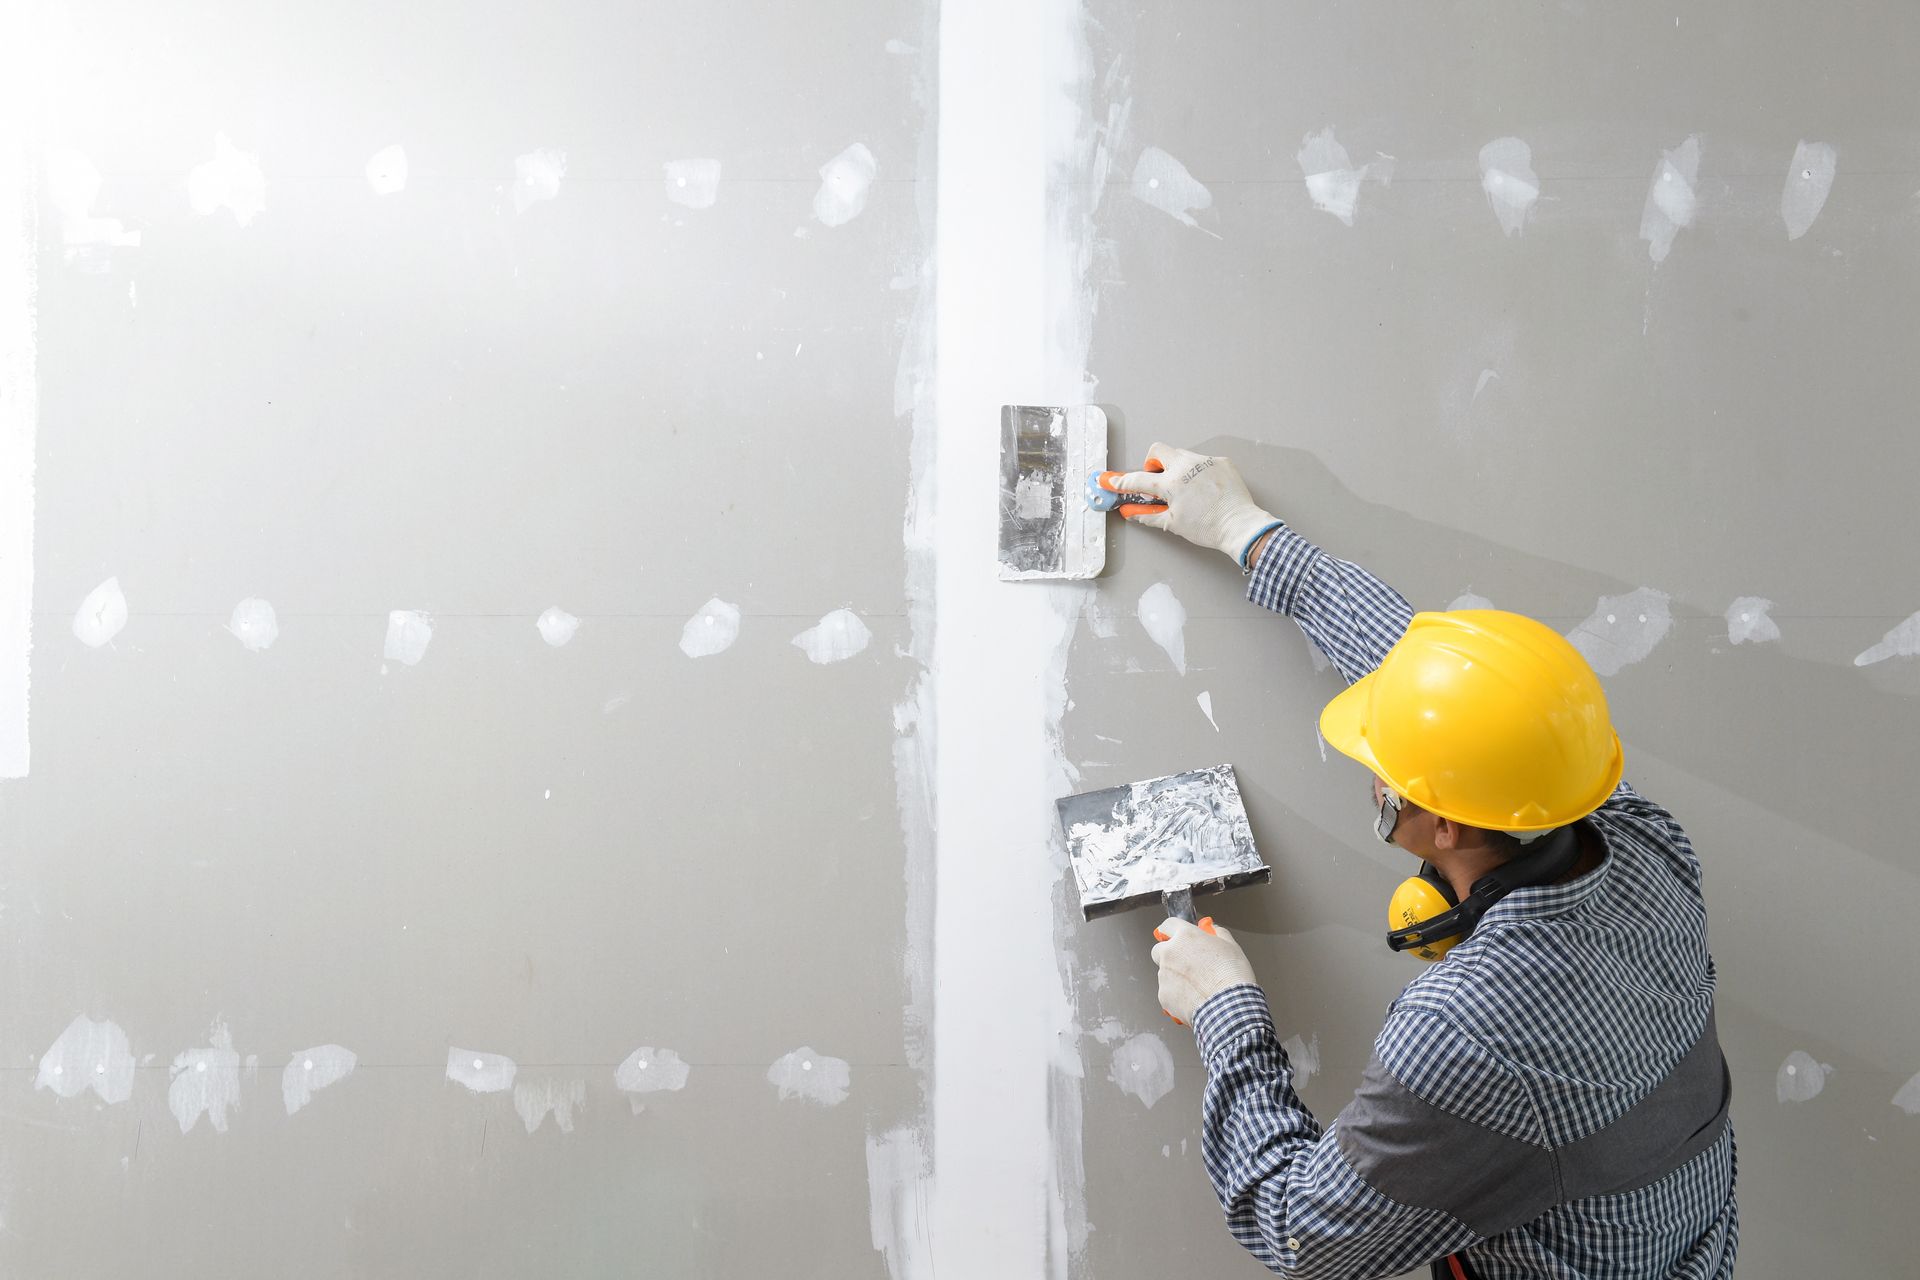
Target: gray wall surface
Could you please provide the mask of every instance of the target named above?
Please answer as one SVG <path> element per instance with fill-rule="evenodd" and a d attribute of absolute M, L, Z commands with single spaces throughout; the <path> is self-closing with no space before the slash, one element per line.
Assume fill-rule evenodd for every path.
<path fill-rule="evenodd" d="M 798 7 L 649 5 L 39 6 L 34 52 L 44 76 L 38 248 L 39 416 L 31 774 L 0 785 L 5 914 L 0 966 L 0 1273 L 10 1276 L 749 1276 L 803 1257 L 811 1274 L 885 1275 L 870 1236 L 866 1134 L 921 1108 L 922 1073 L 908 1062 L 907 884 L 893 764 L 893 706 L 910 682 L 901 528 L 909 437 L 894 400 L 927 235 L 919 160 L 927 125 L 928 6 L 917 1 Z M 128 1101 L 59 1096 L 39 1064 L 77 1014 L 124 1028 L 138 1069 Z M 567 1132 L 552 1112 L 530 1133 L 511 1091 L 478 1094 L 446 1077 L 451 1046 L 515 1059 L 522 1106 L 581 1093 Z M 196 212 L 192 177 L 224 136 L 259 165 L 265 208 Z M 72 245 L 60 201 L 72 151 L 101 175 L 92 211 L 140 233 L 138 246 Z M 851 1064 L 844 1102 L 779 1096 L 768 1068 L 801 1046 Z M 830 227 L 814 212 L 823 167 L 858 143 L 877 168 L 860 213 Z M 287 1115 L 281 1073 L 306 1047 L 350 1048 L 358 1069 Z M 614 1071 L 639 1046 L 673 1049 L 691 1068 L 681 1091 L 628 1095 Z M 816 665 L 791 639 L 842 607 L 872 630 L 863 652 Z M 734 647 L 696 661 L 679 649 L 683 626 L 714 595 L 742 612 Z M 195 1085 L 201 1049 L 238 1108 L 182 1134 L 169 1094 Z M 81 599 L 111 576 L 129 603 L 125 629 L 91 649 L 70 628 Z M 677 204 L 667 163 L 711 156 L 724 164 L 711 208 Z M 391 610 L 430 614 L 432 641 L 416 667 L 382 655 Z M 270 600 L 280 637 L 256 653 L 225 630 L 237 601 Z M 409 161 L 405 189 L 378 194 L 365 167 L 396 143 Z M 565 153 L 557 189 L 522 179 L 516 157 Z M 581 619 L 570 643 L 551 648 L 534 623 L 552 605 Z"/>
<path fill-rule="evenodd" d="M 1647 588 L 1670 595 L 1671 630 L 1606 682 L 1632 782 L 1688 827 L 1706 870 L 1722 1039 L 1734 1074 L 1743 1232 L 1739 1275 L 1908 1274 L 1914 1268 L 1905 1210 L 1920 1172 L 1920 1088 L 1893 1098 L 1920 1068 L 1920 1027 L 1903 936 L 1920 869 L 1901 800 L 1920 755 L 1920 670 L 1909 656 L 1855 665 L 1920 606 L 1916 330 L 1920 325 L 1920 16 L 1905 8 L 1845 11 L 1786 6 L 1093 4 L 1091 117 L 1126 106 L 1099 221 L 1098 313 L 1088 365 L 1125 423 L 1114 449 L 1131 464 L 1159 439 L 1239 460 L 1257 497 L 1333 553 L 1372 567 L 1423 609 L 1470 591 L 1573 632 L 1608 598 Z M 1338 686 L 1291 623 L 1243 602 L 1241 577 L 1216 554 L 1125 529 L 1094 607 L 1117 616 L 1112 639 L 1084 626 L 1073 653 L 1067 747 L 1090 787 L 1232 759 L 1276 881 L 1218 904 L 1269 988 L 1280 1033 L 1320 1047 L 1305 1099 L 1324 1121 L 1351 1095 L 1388 1002 L 1416 969 L 1381 943 L 1386 901 L 1407 860 L 1372 840 L 1364 771 L 1316 743 L 1315 716 Z M 1113 1087 L 1087 1089 L 1088 1275 L 1259 1274 L 1222 1232 L 1198 1159 L 1199 1068 L 1188 1036 L 1160 1022 L 1181 1066 L 1174 1091 L 1148 1111 Z M 1073 940 L 1082 1022 L 1156 1026 L 1145 915 L 1085 925 Z M 1657 266 L 1639 225 L 1662 155 L 1698 134 L 1697 213 Z M 1310 200 L 1297 152 L 1328 127 L 1357 167 L 1395 158 L 1390 185 L 1363 180 L 1350 227 Z M 1481 180 L 1480 148 L 1507 135 L 1529 143 L 1540 196 L 1519 233 L 1505 235 Z M 1128 192 L 1137 157 L 1151 146 L 1172 155 L 1212 196 L 1191 227 Z M 1833 146 L 1838 170 L 1818 220 L 1790 241 L 1781 198 L 1801 142 Z M 1184 678 L 1130 617 L 1144 588 L 1169 581 L 1188 611 Z M 1739 596 L 1769 598 L 1779 639 L 1731 643 L 1727 610 Z M 1105 1079 L 1101 1048 L 1089 1046 L 1089 1081 Z M 1210 691 L 1218 734 L 1194 704 Z"/>
<path fill-rule="evenodd" d="M 995 420 L 928 422 L 940 13 L 926 0 L 733 5 L 22 6 L 34 217 L 36 335 L 33 492 L 31 594 L 31 769 L 0 783 L 0 1276 L 960 1276 L 965 1240 L 927 1235 L 933 1198 L 955 1233 L 999 1234 L 932 1165 L 940 995 L 980 1003 L 982 933 L 934 942 L 930 816 L 998 803 L 983 791 L 928 792 L 931 582 L 973 551 L 912 517 L 932 484 L 929 433 L 996 432 Z M 1086 114 L 1046 214 L 1086 288 L 1042 318 L 1050 332 L 1083 332 L 1118 464 L 1162 439 L 1235 457 L 1267 506 L 1431 609 L 1470 592 L 1632 655 L 1607 680 L 1633 783 L 1688 826 L 1705 865 L 1741 1159 L 1742 1277 L 1911 1272 L 1904 1208 L 1920 1175 L 1920 1033 L 1905 937 L 1920 866 L 1904 818 L 1920 733 L 1917 326 L 1920 322 L 1920 14 L 1786 6 L 1129 4 L 1044 0 L 1087 49 L 1046 54 Z M 1350 1095 L 1388 1002 L 1417 970 L 1380 940 L 1404 856 L 1371 841 L 1364 773 L 1317 743 L 1314 717 L 1339 683 L 1215 554 L 1116 526 L 1105 579 L 1049 597 L 1076 614 L 1058 732 L 1083 788 L 1232 760 L 1275 882 L 1221 904 L 1313 1070 L 1301 1093 L 1324 1120 Z M 1044 1090 L 1054 1171 L 1031 1276 L 1259 1275 L 1225 1233 L 1199 1161 L 1200 1063 L 1156 1005 L 1147 911 L 1082 925 L 1062 877 L 1052 907 L 1075 1033 L 1056 1056 L 1041 1018 L 976 1053 L 983 1095 Z M 1539 194 L 1503 228 L 1478 157 L 1503 137 L 1527 143 Z M 1352 209 L 1316 207 L 1297 153 L 1329 128 L 1360 175 Z M 1134 619 L 1142 591 L 1165 581 L 1186 607 L 1184 674 Z M 858 653 L 816 664 L 792 641 L 841 608 L 872 633 Z M 1172 1054 L 1173 1088 L 1147 1105 L 1114 1058 L 1148 1036 Z M 282 1077 L 333 1044 L 358 1065 L 290 1111 Z M 682 631 L 714 596 L 741 611 L 733 646 L 691 658 Z M 640 1048 L 679 1054 L 684 1088 L 636 1094 L 615 1073 Z M 1641 226 L 1666 153 L 1692 194 L 1650 245 Z M 1048 814 L 1032 806 L 1029 843 L 976 851 L 983 877 L 1049 856 Z M 393 611 L 428 615 L 432 640 L 415 665 L 385 651 Z M 227 627 L 244 598 L 271 601 L 279 636 L 255 652 Z M 513 1087 L 474 1091 L 452 1049 L 514 1060 Z M 942 197 L 981 210 L 1047 175 L 1024 169 Z M 1005 648 L 988 665 L 1031 681 L 1048 656 Z M 86 602 L 110 579 L 127 601 L 124 627 Z M 551 605 L 580 619 L 557 647 L 535 625 Z M 1837 166 L 1823 207 L 1809 195 L 1823 150 Z"/>

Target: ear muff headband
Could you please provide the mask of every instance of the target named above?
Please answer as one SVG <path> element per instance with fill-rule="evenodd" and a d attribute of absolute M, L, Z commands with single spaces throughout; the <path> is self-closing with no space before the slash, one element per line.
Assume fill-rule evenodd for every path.
<path fill-rule="evenodd" d="M 1579 843 L 1573 827 L 1566 827 L 1546 838 L 1542 848 L 1524 853 L 1493 869 L 1474 884 L 1468 898 L 1449 908 L 1391 929 L 1386 938 L 1393 951 L 1411 951 L 1429 960 L 1437 959 L 1469 934 L 1492 905 L 1516 889 L 1550 881 L 1567 872 L 1579 859 Z M 1423 904 L 1434 906 L 1454 900 L 1452 889 L 1430 864 L 1423 863 L 1419 874 L 1402 883 L 1390 906 L 1390 925 L 1405 919 Z"/>

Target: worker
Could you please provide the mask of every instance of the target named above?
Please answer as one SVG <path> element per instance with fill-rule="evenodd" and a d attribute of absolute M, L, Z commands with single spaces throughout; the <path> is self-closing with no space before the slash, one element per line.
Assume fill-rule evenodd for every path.
<path fill-rule="evenodd" d="M 1325 741 L 1373 773 L 1369 815 L 1375 836 L 1421 861 L 1391 902 L 1389 945 L 1429 961 L 1393 1002 L 1352 1101 L 1324 1128 L 1294 1092 L 1293 1071 L 1247 957 L 1229 932 L 1168 918 L 1153 949 L 1163 1009 L 1193 1030 L 1206 1071 L 1201 1149 L 1232 1235 L 1275 1273 L 1326 1280 L 1395 1276 L 1427 1264 L 1443 1280 L 1711 1278 L 1732 1275 L 1738 1231 L 1729 1075 L 1716 1037 L 1701 866 L 1675 818 L 1621 781 L 1622 754 L 1597 677 L 1564 637 L 1530 618 L 1492 610 L 1420 613 L 1371 573 L 1329 555 L 1254 502 L 1233 462 L 1156 443 L 1145 468 L 1115 482 L 1143 499 L 1120 508 L 1130 520 L 1227 553 L 1250 575 L 1249 600 L 1290 617 L 1349 682 L 1319 719 Z"/>

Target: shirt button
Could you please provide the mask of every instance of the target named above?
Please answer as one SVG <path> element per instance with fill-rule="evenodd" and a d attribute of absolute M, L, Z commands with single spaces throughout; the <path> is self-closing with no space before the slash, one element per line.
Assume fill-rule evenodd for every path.
<path fill-rule="evenodd" d="M 1288 1237 L 1286 1241 L 1286 1247 L 1290 1250 L 1297 1251 L 1300 1247 L 1300 1243 L 1296 1237 Z"/>

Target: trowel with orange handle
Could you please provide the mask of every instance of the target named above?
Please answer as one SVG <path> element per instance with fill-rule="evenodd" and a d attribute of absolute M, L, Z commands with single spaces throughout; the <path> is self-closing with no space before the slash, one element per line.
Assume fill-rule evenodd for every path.
<path fill-rule="evenodd" d="M 1119 488 L 1119 482 L 1126 473 L 1114 471 L 1104 471 L 1087 475 L 1085 488 L 1087 505 L 1093 510 L 1105 513 L 1116 512 L 1125 519 L 1166 511 L 1166 505 L 1151 495 L 1131 493 Z M 1144 471 L 1158 473 L 1164 471 L 1164 465 L 1157 459 L 1148 458 L 1143 467 Z"/>
<path fill-rule="evenodd" d="M 1194 896 L 1268 882 L 1272 874 L 1255 845 L 1232 765 L 1220 765 L 1064 797 L 1055 802 L 1085 920 L 1091 919 L 1156 901 L 1169 916 L 1188 921 L 1212 932 L 1212 919 L 1198 917 Z"/>

